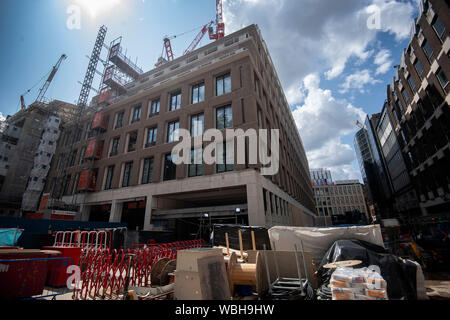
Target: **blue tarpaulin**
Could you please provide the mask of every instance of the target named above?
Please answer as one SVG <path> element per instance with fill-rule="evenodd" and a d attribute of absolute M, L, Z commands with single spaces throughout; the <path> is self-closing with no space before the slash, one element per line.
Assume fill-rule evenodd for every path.
<path fill-rule="evenodd" d="M 17 245 L 17 241 L 22 234 L 23 230 L 15 228 L 10 228 L 12 229 L 0 229 L 0 247 L 3 246 L 15 246 Z"/>

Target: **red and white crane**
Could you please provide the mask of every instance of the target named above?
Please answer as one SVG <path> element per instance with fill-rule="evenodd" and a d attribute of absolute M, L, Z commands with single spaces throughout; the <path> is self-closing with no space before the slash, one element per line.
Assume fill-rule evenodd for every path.
<path fill-rule="evenodd" d="M 184 52 L 183 55 L 185 55 L 195 50 L 198 45 L 205 35 L 208 30 L 210 40 L 219 40 L 225 36 L 225 25 L 223 21 L 223 11 L 222 0 L 216 0 L 216 12 L 215 31 L 213 26 L 215 21 L 212 21 L 207 24 L 205 24 L 189 46 Z M 174 60 L 174 56 L 172 48 L 171 40 L 181 35 L 174 35 L 176 36 L 166 37 L 163 39 L 164 43 L 162 53 L 160 58 L 155 66 L 157 67 L 163 64 Z"/>

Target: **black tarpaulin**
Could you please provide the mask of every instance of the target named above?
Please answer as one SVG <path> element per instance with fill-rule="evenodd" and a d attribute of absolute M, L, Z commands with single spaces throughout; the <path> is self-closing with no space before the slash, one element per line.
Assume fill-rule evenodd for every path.
<path fill-rule="evenodd" d="M 413 262 L 402 259 L 394 255 L 390 254 L 382 247 L 360 240 L 339 240 L 332 245 L 323 258 L 318 270 L 318 273 L 322 283 L 329 283 L 331 276 L 335 269 L 326 269 L 322 267 L 329 263 L 350 260 L 359 260 L 363 263 L 353 268 L 362 268 L 372 266 L 378 266 L 381 272 L 381 276 L 386 280 L 387 286 L 388 296 L 390 300 L 417 300 L 417 287 L 416 283 L 417 267 Z"/>

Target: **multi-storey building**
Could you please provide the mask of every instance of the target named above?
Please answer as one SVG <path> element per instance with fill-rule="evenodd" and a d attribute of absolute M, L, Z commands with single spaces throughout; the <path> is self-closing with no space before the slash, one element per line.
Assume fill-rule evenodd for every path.
<path fill-rule="evenodd" d="M 412 28 L 410 42 L 402 54 L 400 64 L 397 68 L 392 84 L 388 88 L 388 105 L 387 109 L 409 173 L 418 196 L 421 210 L 423 214 L 437 214 L 450 212 L 450 111 L 449 106 L 450 98 L 449 93 L 450 61 L 449 57 L 450 45 L 449 31 L 450 27 L 450 10 L 448 1 L 432 0 L 420 2 L 419 15 Z"/>
<path fill-rule="evenodd" d="M 313 187 L 316 201 L 316 205 L 319 216 L 325 216 L 342 215 L 356 211 L 358 211 L 367 216 L 368 214 L 367 206 L 365 198 L 363 185 L 357 180 L 351 180 L 347 181 L 337 181 L 329 185 L 318 185 Z"/>
<path fill-rule="evenodd" d="M 380 118 L 376 126 L 376 137 L 381 149 L 381 157 L 383 161 L 383 165 L 388 176 L 392 197 L 392 208 L 384 218 L 403 216 L 408 216 L 416 213 L 419 207 L 416 194 L 397 139 L 388 111 L 389 103 L 387 100 L 383 107 Z"/>
<path fill-rule="evenodd" d="M 157 225 L 187 233 L 195 232 L 200 219 L 206 214 L 215 221 L 267 226 L 275 225 L 312 225 L 316 212 L 307 159 L 301 139 L 266 46 L 257 26 L 253 25 L 138 76 L 137 80 L 123 88 L 123 92 L 109 105 L 96 107 L 99 112 L 86 115 L 81 122 L 83 127 L 74 125 L 66 129 L 57 152 L 54 164 L 66 155 L 69 160 L 68 169 L 58 171 L 55 164 L 52 168 L 46 191 L 52 194 L 49 204 L 81 206 L 78 219 L 128 222 L 128 227 L 149 230 Z M 201 136 L 207 129 L 217 129 L 223 132 L 227 129 L 280 129 L 280 156 L 278 173 L 272 176 L 263 176 L 260 171 L 262 163 L 253 164 L 248 161 L 249 137 L 245 146 L 245 164 L 238 164 L 235 150 L 225 143 L 218 149 L 223 158 L 235 160 L 233 164 L 174 164 L 171 158 L 171 151 L 178 142 L 178 131 L 181 127 L 190 131 L 192 136 Z M 199 159 L 209 142 L 197 143 L 192 141 L 192 158 Z"/>
<path fill-rule="evenodd" d="M 73 120 L 75 113 L 75 105 L 55 100 L 49 103 L 35 102 L 26 109 L 20 111 L 6 119 L 3 130 L 0 134 L 1 139 L 0 144 L 0 215 L 20 216 L 20 211 L 36 211 L 46 180 L 51 161 L 53 157 L 59 135 L 59 128 L 61 123 Z"/>
<path fill-rule="evenodd" d="M 329 185 L 333 184 L 332 175 L 331 177 L 331 172 L 332 171 L 321 168 L 319 169 L 311 169 L 310 172 L 311 179 L 313 186 L 328 185 Z"/>

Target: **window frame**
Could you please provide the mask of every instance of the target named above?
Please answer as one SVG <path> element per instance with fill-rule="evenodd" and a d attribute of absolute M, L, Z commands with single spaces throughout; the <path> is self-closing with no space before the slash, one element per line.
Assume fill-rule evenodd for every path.
<path fill-rule="evenodd" d="M 201 82 L 192 86 L 191 91 L 191 104 L 195 104 L 200 103 L 205 101 L 205 92 L 206 94 L 205 87 L 205 82 Z"/>
<path fill-rule="evenodd" d="M 175 121 L 168 122 L 167 125 L 167 137 L 166 142 L 169 143 L 178 142 L 179 140 L 179 133 L 176 132 L 179 130 L 179 120 L 173 120 Z M 173 130 L 171 134 L 171 125 L 178 125 Z"/>
<path fill-rule="evenodd" d="M 128 133 L 127 153 L 135 152 L 137 149 L 137 144 L 138 136 L 138 132 L 137 130 Z M 133 145 L 134 145 L 134 149 L 132 150 L 130 150 L 130 144 L 132 135 L 133 135 L 136 134 L 135 141 Z"/>
<path fill-rule="evenodd" d="M 447 31 L 443 22 L 441 18 L 440 20 L 440 17 L 436 15 L 436 19 L 435 17 L 433 24 L 432 22 L 432 27 L 436 34 L 442 43 L 443 42 L 445 41 L 445 36 L 447 32 Z M 440 25 L 441 25 L 443 29 L 441 34 L 439 34 L 439 33 L 435 26 L 438 21 L 440 21 Z"/>
<path fill-rule="evenodd" d="M 142 117 L 142 106 L 140 105 L 133 108 L 131 123 L 132 124 L 140 121 Z M 136 111 L 137 111 L 139 110 L 138 115 L 138 119 L 136 116 Z"/>
<path fill-rule="evenodd" d="M 131 181 L 133 166 L 133 161 L 129 161 L 131 162 L 124 163 L 124 169 L 122 179 L 122 185 L 121 183 L 122 188 L 130 187 L 131 185 Z M 125 178 L 127 175 L 127 181 Z M 127 168 L 129 168 L 128 172 L 127 169 Z M 125 184 L 126 181 L 126 186 Z"/>
<path fill-rule="evenodd" d="M 146 128 L 147 132 L 146 130 L 147 137 L 146 138 L 145 148 L 149 148 L 155 146 L 157 141 L 158 131 L 157 125 L 152 127 L 150 127 Z M 152 138 L 150 142 L 149 140 L 150 136 L 150 132 Z"/>
<path fill-rule="evenodd" d="M 449 83 L 449 80 L 447 76 L 442 68 L 438 68 L 440 69 L 436 72 L 436 78 L 437 78 L 439 83 L 444 90 L 445 90 Z M 447 81 L 444 85 L 441 80 L 440 74 L 443 74 Z"/>
<path fill-rule="evenodd" d="M 107 167 L 106 168 L 106 173 L 104 190 L 111 190 L 112 188 L 112 183 L 114 176 L 115 165 L 111 165 Z"/>
<path fill-rule="evenodd" d="M 159 99 L 152 99 L 154 100 L 150 100 L 149 105 L 150 103 L 149 110 L 149 118 L 152 117 L 159 115 L 160 111 L 160 106 L 161 100 Z M 156 106 L 156 111 L 154 107 L 154 106 Z"/>
<path fill-rule="evenodd" d="M 221 130 L 233 128 L 233 111 L 232 104 L 231 104 L 216 108 L 216 129 Z M 223 123 L 223 127 L 220 127 L 219 124 L 219 113 L 222 109 L 223 111 L 224 118 Z M 227 110 L 231 110 L 231 125 L 229 126 L 227 126 L 227 121 L 228 123 L 227 116 Z"/>
<path fill-rule="evenodd" d="M 189 178 L 203 176 L 203 152 L 204 152 L 203 148 L 192 148 L 191 151 L 191 162 L 188 166 L 188 176 Z M 196 153 L 200 150 L 202 160 L 202 164 L 195 164 Z M 191 171 L 193 167 L 194 173 L 195 174 L 191 174 Z"/>
<path fill-rule="evenodd" d="M 232 92 L 232 86 L 231 77 L 231 73 L 229 72 L 227 73 L 226 73 L 216 77 L 216 81 L 215 82 L 216 86 L 215 91 L 216 96 L 221 96 Z M 226 84 L 227 84 L 227 79 L 229 79 L 229 91 L 226 91 L 228 88 Z M 219 94 L 219 87 L 221 87 L 222 91 L 223 92 Z M 222 82 L 221 86 L 219 86 L 219 82 Z"/>
<path fill-rule="evenodd" d="M 163 181 L 172 181 L 176 180 L 176 174 L 177 168 L 176 164 L 174 164 L 172 160 L 172 156 L 169 152 L 168 154 L 164 155 L 163 162 L 164 160 L 163 169 Z M 169 169 L 174 171 L 172 172 L 168 172 L 167 164 L 169 157 L 172 164 L 171 167 Z M 173 179 L 172 176 L 169 178 L 167 178 L 167 177 L 169 173 L 173 174 Z M 173 164 L 173 168 L 172 166 Z"/>
<path fill-rule="evenodd" d="M 430 64 L 433 60 L 434 51 L 432 47 L 431 47 L 429 43 L 425 38 L 424 42 L 421 47 L 425 54 Z M 429 55 L 428 54 L 428 50 L 427 52 L 426 47 L 430 49 L 431 51 Z"/>
<path fill-rule="evenodd" d="M 181 109 L 182 91 L 183 90 L 178 90 L 169 94 L 169 112 L 176 111 Z M 176 98 L 175 100 L 176 104 L 174 109 L 173 107 L 175 106 L 173 104 L 174 100 L 172 99 Z M 179 96 L 179 100 L 178 98 Z"/>
<path fill-rule="evenodd" d="M 149 157 L 144 159 L 143 160 L 143 164 L 142 171 L 141 184 L 151 184 L 153 179 L 154 159 L 154 157 Z M 147 162 L 148 160 L 148 166 L 146 171 L 146 169 Z"/>
<path fill-rule="evenodd" d="M 202 136 L 204 133 L 204 126 L 205 122 L 204 117 L 204 113 L 202 112 L 190 116 L 190 131 L 191 137 Z M 201 120 L 202 124 L 201 130 L 197 127 L 196 129 L 197 132 L 194 132 L 194 120 L 199 120 L 199 119 L 201 116 Z M 202 133 L 198 133 L 199 130 Z M 199 122 L 201 121 L 197 121 Z"/>
<path fill-rule="evenodd" d="M 123 127 L 123 121 L 125 113 L 124 111 L 120 111 L 122 112 L 118 112 L 116 116 L 116 119 L 114 128 L 115 130 Z M 119 118 L 120 120 L 120 126 L 119 123 Z"/>
<path fill-rule="evenodd" d="M 111 149 L 109 155 L 109 157 L 113 157 L 118 155 L 119 151 L 120 143 L 120 137 L 116 137 L 111 140 Z M 116 151 L 115 148 L 115 141 L 117 141 L 117 146 Z M 115 151 L 115 153 L 113 152 Z"/>

